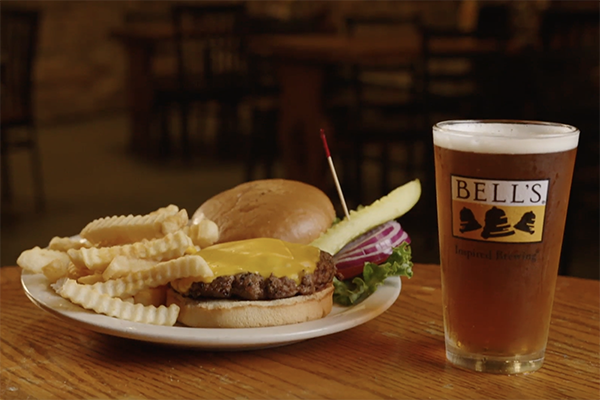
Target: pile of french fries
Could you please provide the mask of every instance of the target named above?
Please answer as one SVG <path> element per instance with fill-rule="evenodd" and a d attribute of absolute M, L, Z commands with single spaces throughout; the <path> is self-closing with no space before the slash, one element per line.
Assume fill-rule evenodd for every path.
<path fill-rule="evenodd" d="M 84 227 L 77 239 L 58 237 L 52 239 L 47 248 L 36 247 L 22 252 L 17 261 L 20 267 L 32 273 L 44 274 L 52 288 L 62 297 L 89 310 L 120 319 L 158 325 L 173 326 L 177 320 L 179 309 L 177 305 L 165 306 L 167 285 L 177 279 L 193 277 L 209 278 L 213 276 L 213 272 L 203 258 L 196 253 L 201 249 L 215 243 L 219 236 L 218 225 L 205 218 L 192 225 L 188 224 L 189 220 L 187 212 L 173 204 L 144 215 L 113 216 L 94 220 Z"/>

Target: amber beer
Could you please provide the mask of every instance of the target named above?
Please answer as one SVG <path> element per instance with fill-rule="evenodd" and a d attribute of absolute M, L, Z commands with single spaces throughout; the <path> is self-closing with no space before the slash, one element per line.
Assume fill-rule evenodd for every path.
<path fill-rule="evenodd" d="M 454 364 L 479 371 L 502 373 L 514 373 L 534 371 L 542 365 L 547 339 L 579 132 L 575 127 L 551 123 L 508 121 L 447 121 L 435 125 L 433 129 L 435 156 L 437 199 L 447 358 Z"/>

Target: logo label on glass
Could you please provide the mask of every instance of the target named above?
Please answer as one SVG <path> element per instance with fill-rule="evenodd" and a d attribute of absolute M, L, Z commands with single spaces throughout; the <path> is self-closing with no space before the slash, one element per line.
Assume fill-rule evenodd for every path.
<path fill-rule="evenodd" d="M 487 242 L 526 243 L 533 243 L 542 241 L 549 180 L 514 181 L 504 180 L 494 180 L 471 178 L 451 175 L 452 193 L 452 228 L 454 237 Z"/>

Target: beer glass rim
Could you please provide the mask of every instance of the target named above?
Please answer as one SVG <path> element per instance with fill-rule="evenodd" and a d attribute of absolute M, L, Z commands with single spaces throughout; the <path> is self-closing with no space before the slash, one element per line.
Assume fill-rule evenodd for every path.
<path fill-rule="evenodd" d="M 433 126 L 433 130 L 453 135 L 464 136 L 492 136 L 497 138 L 504 137 L 514 139 L 526 139 L 539 138 L 537 139 L 566 137 L 579 134 L 579 129 L 571 125 L 561 123 L 540 121 L 526 120 L 494 119 L 473 119 L 471 120 L 466 119 L 462 120 L 452 120 L 440 121 Z M 500 125 L 525 125 L 549 128 L 557 128 L 554 130 L 549 130 L 543 134 L 516 136 L 510 134 L 475 130 L 460 129 L 463 125 L 491 125 L 493 124 Z"/>

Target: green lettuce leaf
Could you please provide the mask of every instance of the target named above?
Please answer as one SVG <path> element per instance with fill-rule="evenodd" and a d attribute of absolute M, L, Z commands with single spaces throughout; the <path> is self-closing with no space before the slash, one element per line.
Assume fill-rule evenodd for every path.
<path fill-rule="evenodd" d="M 374 263 L 366 262 L 364 268 L 362 277 L 355 277 L 351 280 L 341 281 L 334 277 L 334 293 L 333 298 L 334 302 L 341 305 L 348 306 L 359 303 L 376 291 L 386 278 L 392 276 L 405 276 L 409 278 L 413 276 L 411 257 L 411 249 L 409 243 L 404 243 L 393 249 L 392 253 L 384 263 L 378 265 Z"/>

